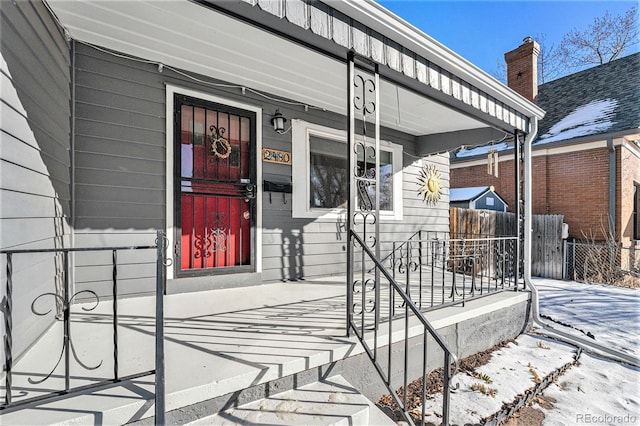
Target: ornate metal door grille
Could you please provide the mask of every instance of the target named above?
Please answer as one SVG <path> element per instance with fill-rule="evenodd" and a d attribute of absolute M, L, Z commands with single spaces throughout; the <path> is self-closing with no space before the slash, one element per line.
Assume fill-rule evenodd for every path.
<path fill-rule="evenodd" d="M 176 217 L 178 230 L 176 252 L 180 266 L 180 274 L 185 275 L 224 270 L 251 270 L 253 263 L 253 231 L 255 212 L 255 145 L 255 117 L 254 113 L 182 96 L 176 94 L 176 126 L 177 132 L 176 173 L 179 183 L 176 192 Z"/>

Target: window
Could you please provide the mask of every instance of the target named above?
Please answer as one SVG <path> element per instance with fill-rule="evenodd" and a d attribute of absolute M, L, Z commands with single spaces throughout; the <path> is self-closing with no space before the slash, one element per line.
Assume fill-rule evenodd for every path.
<path fill-rule="evenodd" d="M 316 136 L 310 135 L 308 140 L 309 152 L 309 209 L 321 209 L 346 208 L 347 202 L 347 160 L 344 152 L 345 144 L 337 141 Z"/>
<path fill-rule="evenodd" d="M 347 206 L 347 185 L 349 177 L 347 161 L 346 132 L 294 119 L 292 123 L 293 147 L 293 217 L 305 217 L 335 219 L 344 212 Z M 380 213 L 382 218 L 402 220 L 402 146 L 381 140 L 381 147 L 379 155 L 380 169 Z M 365 168 L 365 158 L 361 154 L 357 160 L 359 169 Z M 375 199 L 375 187 L 370 187 L 367 194 L 371 199 Z M 375 159 L 367 159 L 367 168 L 371 167 Z M 358 203 L 365 202 L 359 198 Z"/>

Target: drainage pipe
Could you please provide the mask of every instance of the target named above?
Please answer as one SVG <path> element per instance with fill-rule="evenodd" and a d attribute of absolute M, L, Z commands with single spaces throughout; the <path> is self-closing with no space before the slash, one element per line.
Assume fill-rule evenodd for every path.
<path fill-rule="evenodd" d="M 608 210 L 608 234 L 607 238 L 614 239 L 616 235 L 616 228 L 615 230 L 616 222 L 616 180 L 616 153 L 613 141 L 613 136 L 609 136 L 607 139 L 607 147 L 609 155 L 609 195 L 608 199 L 609 203 Z"/>
<path fill-rule="evenodd" d="M 526 137 L 524 147 L 524 201 L 524 218 L 525 222 L 524 239 L 524 249 L 525 259 L 530 260 L 524 263 L 524 272 L 525 286 L 531 291 L 531 300 L 530 315 L 534 325 L 542 330 L 541 334 L 558 339 L 579 347 L 588 352 L 594 353 L 635 366 L 640 368 L 640 358 L 610 348 L 598 343 L 591 339 L 573 335 L 557 329 L 543 320 L 540 315 L 539 304 L 539 293 L 531 279 L 531 266 L 530 262 L 531 256 L 532 214 L 532 142 L 536 137 L 538 129 L 537 118 L 532 118 L 531 131 Z"/>
<path fill-rule="evenodd" d="M 585 338 L 573 335 L 557 329 L 542 320 L 539 311 L 539 296 L 536 288 L 528 277 L 525 277 L 525 283 L 531 292 L 532 303 L 531 304 L 531 315 L 534 324 L 542 329 L 541 334 L 556 338 L 579 347 L 585 351 L 597 354 L 638 367 L 640 367 L 640 358 L 635 356 L 618 351 L 598 343 L 589 338 Z"/>

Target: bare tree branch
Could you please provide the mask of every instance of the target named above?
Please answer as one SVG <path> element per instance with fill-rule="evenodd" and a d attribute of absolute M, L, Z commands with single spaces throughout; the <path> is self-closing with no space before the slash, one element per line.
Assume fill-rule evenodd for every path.
<path fill-rule="evenodd" d="M 616 59 L 638 43 L 639 32 L 638 27 L 638 8 L 635 4 L 623 15 L 612 16 L 608 11 L 601 17 L 597 17 L 587 29 L 581 31 L 574 28 L 563 37 L 560 47 L 560 60 L 567 69 L 580 69 L 590 66 L 601 65 Z"/>

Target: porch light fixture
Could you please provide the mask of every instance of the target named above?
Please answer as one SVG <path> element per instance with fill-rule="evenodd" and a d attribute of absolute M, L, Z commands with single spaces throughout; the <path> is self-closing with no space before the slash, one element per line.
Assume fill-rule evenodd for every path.
<path fill-rule="evenodd" d="M 275 113 L 272 117 L 271 120 L 271 124 L 273 125 L 274 129 L 275 132 L 281 134 L 285 133 L 285 124 L 287 120 L 279 111 L 279 109 L 277 109 Z"/>

